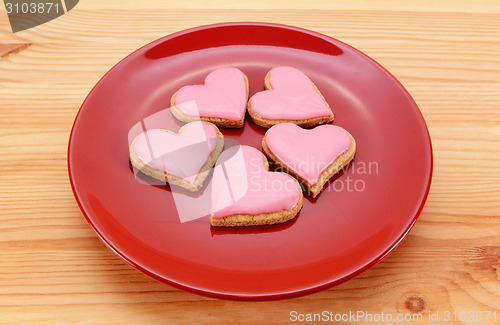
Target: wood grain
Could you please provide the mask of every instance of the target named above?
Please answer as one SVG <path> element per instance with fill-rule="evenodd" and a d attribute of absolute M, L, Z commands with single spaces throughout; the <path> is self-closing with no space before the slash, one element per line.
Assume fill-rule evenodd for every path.
<path fill-rule="evenodd" d="M 498 1 L 393 1 L 313 2 L 267 1 L 237 2 L 227 1 L 174 3 L 154 0 L 145 5 L 139 1 L 84 0 L 68 14 L 36 28 L 12 34 L 4 10 L 0 14 L 0 324 L 117 324 L 189 324 L 254 323 L 271 324 L 290 323 L 290 312 L 309 313 L 363 311 L 370 313 L 424 315 L 424 321 L 409 321 L 404 324 L 430 324 L 425 317 L 430 313 L 440 312 L 441 320 L 432 324 L 496 324 L 500 322 L 500 139 L 500 6 Z M 356 278 L 336 287 L 300 298 L 267 302 L 235 302 L 202 297 L 167 286 L 144 275 L 118 258 L 99 240 L 84 219 L 73 197 L 67 176 L 66 157 L 67 143 L 73 120 L 85 96 L 104 73 L 128 53 L 147 43 L 167 34 L 190 27 L 225 21 L 268 21 L 308 28 L 337 38 L 367 53 L 391 71 L 406 87 L 419 105 L 429 127 L 434 149 L 434 176 L 428 200 L 419 220 L 407 238 L 384 260 Z M 444 322 L 443 312 L 470 311 L 497 311 L 497 320 Z M 374 324 L 367 320 L 356 324 Z"/>

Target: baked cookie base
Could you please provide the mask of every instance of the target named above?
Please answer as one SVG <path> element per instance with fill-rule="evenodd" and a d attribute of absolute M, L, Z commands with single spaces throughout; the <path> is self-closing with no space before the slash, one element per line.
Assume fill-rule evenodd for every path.
<path fill-rule="evenodd" d="M 215 218 L 211 217 L 210 222 L 212 226 L 222 226 L 226 227 L 243 226 L 269 225 L 274 224 L 283 223 L 292 219 L 296 216 L 301 209 L 303 204 L 303 196 L 301 193 L 301 197 L 299 201 L 290 211 L 282 210 L 278 212 L 272 213 L 267 213 L 256 215 L 251 215 L 239 214 L 225 217 L 221 218 Z"/>
<path fill-rule="evenodd" d="M 284 120 L 286 119 L 276 120 L 264 119 L 256 115 L 252 115 L 250 107 L 250 102 L 248 105 L 248 112 L 254 123 L 265 128 L 270 128 L 275 125 L 282 123 L 292 123 L 305 128 L 311 128 L 323 124 L 333 122 L 334 118 L 332 113 L 330 116 L 322 117 L 318 117 L 309 119 L 299 120 Z"/>

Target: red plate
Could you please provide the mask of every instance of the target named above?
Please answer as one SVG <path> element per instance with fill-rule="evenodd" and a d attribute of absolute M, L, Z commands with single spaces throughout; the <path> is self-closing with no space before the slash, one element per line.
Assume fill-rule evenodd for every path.
<path fill-rule="evenodd" d="M 199 27 L 164 37 L 136 51 L 112 68 L 98 83 L 85 100 L 74 123 L 69 145 L 68 161 L 70 178 L 75 196 L 83 213 L 100 238 L 123 259 L 146 274 L 177 287 L 217 297 L 245 299 L 273 299 L 306 294 L 340 283 L 365 271 L 383 258 L 403 239 L 417 219 L 428 193 L 432 171 L 432 154 L 430 138 L 421 113 L 408 93 L 394 77 L 369 57 L 347 45 L 324 35 L 293 27 L 260 23 L 232 23 Z M 349 168 L 335 179 L 316 200 L 305 198 L 303 209 L 294 220 L 281 225 L 230 229 L 211 228 L 208 217 L 181 223 L 176 212 L 170 187 L 146 185 L 136 180 L 130 166 L 128 155 L 128 133 L 132 126 L 149 116 L 168 107 L 171 95 L 183 85 L 200 84 L 211 70 L 227 66 L 239 67 L 249 78 L 250 95 L 263 89 L 264 76 L 273 66 L 288 65 L 296 67 L 310 77 L 333 108 L 336 124 L 348 130 L 357 141 L 357 153 Z M 247 120 L 243 130 L 222 130 L 224 136 L 260 149 L 264 129 Z"/>

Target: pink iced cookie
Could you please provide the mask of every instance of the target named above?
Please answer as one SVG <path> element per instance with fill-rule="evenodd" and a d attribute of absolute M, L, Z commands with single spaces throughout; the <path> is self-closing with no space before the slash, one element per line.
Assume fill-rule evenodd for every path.
<path fill-rule="evenodd" d="M 266 133 L 262 143 L 264 153 L 273 161 L 281 167 L 300 179 L 304 185 L 308 188 L 312 197 L 316 197 L 321 191 L 325 183 L 352 160 L 354 156 L 356 148 L 356 144 L 354 139 L 347 131 L 340 127 L 332 125 L 322 125 L 309 130 L 300 127 L 294 124 L 288 123 L 283 123 L 271 127 Z"/>
<path fill-rule="evenodd" d="M 154 178 L 185 188 L 191 191 L 196 191 L 200 189 L 223 148 L 223 136 L 214 124 L 198 121 L 185 124 L 177 134 L 168 130 L 158 129 L 149 130 L 137 136 L 130 146 L 129 152 L 131 164 L 143 173 Z"/>
<path fill-rule="evenodd" d="M 229 148 L 221 154 L 215 167 L 212 182 L 212 202 L 211 225 L 216 226 L 241 226 L 260 225 L 280 223 L 293 219 L 301 209 L 303 201 L 302 191 L 297 181 L 288 174 L 277 172 L 269 172 L 267 160 L 260 151 L 250 146 L 241 145 Z"/>
<path fill-rule="evenodd" d="M 239 128 L 243 127 L 247 101 L 248 97 L 248 81 L 246 76 L 237 68 L 221 68 L 213 71 L 206 76 L 204 85 L 189 85 L 181 88 L 171 97 L 172 114 L 178 119 L 185 122 L 189 122 L 202 119 L 201 120 L 213 123 L 220 127 Z"/>
<path fill-rule="evenodd" d="M 267 90 L 259 92 L 252 96 L 249 101 L 247 107 L 249 114 L 255 123 L 259 125 L 267 128 L 280 123 L 288 122 L 307 127 L 312 127 L 321 124 L 333 121 L 333 114 L 328 104 L 314 84 L 306 75 L 296 68 L 284 66 L 272 68 L 265 77 L 265 87 Z"/>

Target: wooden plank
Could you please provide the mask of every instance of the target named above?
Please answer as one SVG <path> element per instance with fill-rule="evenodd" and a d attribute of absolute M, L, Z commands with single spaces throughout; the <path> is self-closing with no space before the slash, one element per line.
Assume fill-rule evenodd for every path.
<path fill-rule="evenodd" d="M 447 12 L 464 12 L 468 13 L 473 12 L 496 13 L 500 13 L 500 7 L 495 0 L 481 0 L 472 2 L 465 0 L 450 0 L 434 1 L 430 0 L 410 1 L 387 0 L 374 2 L 369 0 L 355 0 L 347 2 L 341 1 L 318 0 L 316 1 L 298 0 L 294 1 L 278 0 L 273 1 L 259 0 L 249 2 L 243 1 L 220 0 L 204 1 L 183 1 L 185 2 L 173 1 L 149 0 L 147 6 L 148 8 L 176 10 L 177 9 L 187 9 L 191 10 L 204 9 L 225 9 L 229 8 L 232 10 L 242 9 L 246 10 L 251 9 L 262 9 L 269 10 L 285 8 L 296 10 L 306 10 L 310 9 L 335 11 L 340 10 L 357 10 L 360 8 L 368 8 L 372 11 L 408 11 Z M 93 0 L 86 0 L 79 3 L 76 9 L 114 9 L 119 8 L 134 11 L 146 9 L 144 3 L 140 1 L 131 1 L 109 0 L 105 1 Z"/>

